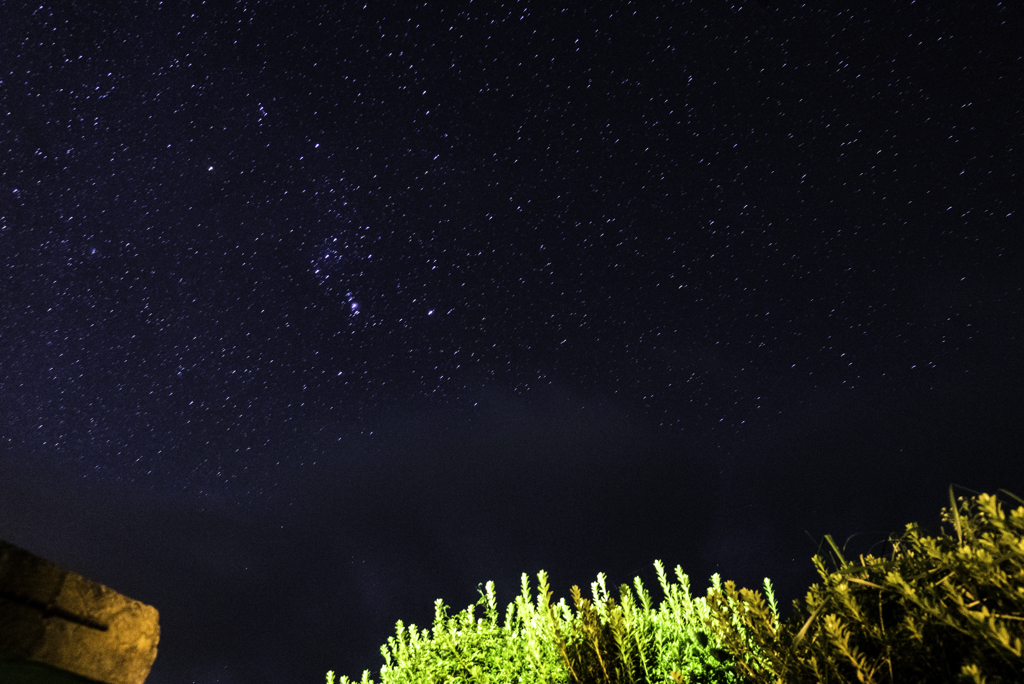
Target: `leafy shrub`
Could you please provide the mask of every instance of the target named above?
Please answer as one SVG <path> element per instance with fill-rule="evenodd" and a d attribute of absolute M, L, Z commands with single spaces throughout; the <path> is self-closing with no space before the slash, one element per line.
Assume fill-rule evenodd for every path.
<path fill-rule="evenodd" d="M 714 624 L 735 656 L 736 672 L 751 682 L 823 682 L 969 682 L 994 684 L 1024 680 L 1024 506 L 1006 514 L 995 497 L 985 494 L 957 503 L 950 487 L 950 508 L 942 510 L 943 522 L 952 524 L 955 535 L 942 531 L 938 537 L 925 536 L 915 522 L 907 525 L 904 535 L 890 539 L 892 554 L 889 559 L 863 556 L 857 562 L 846 561 L 831 537 L 826 537 L 835 554 L 837 568 L 828 572 L 820 555 L 812 559 L 823 583 L 811 586 L 804 605 L 794 601 L 795 610 L 783 626 L 773 622 L 758 592 L 735 588 L 732 582 L 707 597 Z"/>
<path fill-rule="evenodd" d="M 539 575 L 540 588 L 536 603 L 531 603 L 528 579 L 523 575 L 522 594 L 507 608 L 504 625 L 500 625 L 493 582 L 488 582 L 480 600 L 455 616 L 448 616 L 446 607 L 439 598 L 435 603 L 435 617 L 433 630 L 418 630 L 414 624 L 407 628 L 398 621 L 397 632 L 381 650 L 386 663 L 380 674 L 384 684 L 425 684 L 431 682 L 535 682 L 547 684 L 560 684 L 566 681 L 555 652 L 552 631 L 571 618 L 564 602 L 552 606 L 545 572 Z M 484 618 L 475 618 L 476 607 L 484 608 Z"/>
<path fill-rule="evenodd" d="M 635 594 L 628 585 L 621 585 L 619 603 L 608 594 L 603 573 L 591 587 L 593 599 L 583 598 L 578 587 L 571 587 L 576 613 L 570 626 L 570 636 L 555 634 L 564 664 L 574 684 L 624 684 L 666 682 L 710 683 L 715 682 L 731 683 L 737 681 L 731 657 L 716 635 L 707 633 L 709 611 L 704 598 L 690 598 L 689 580 L 680 567 L 675 568 L 678 584 L 670 583 L 659 560 L 655 565 L 665 598 L 655 611 L 650 597 L 638 577 L 634 579 Z M 712 578 L 712 590 L 721 586 L 717 573 Z M 770 582 L 766 580 L 766 589 L 771 596 Z"/>
<path fill-rule="evenodd" d="M 591 586 L 592 598 L 584 598 L 577 586 L 571 587 L 575 611 L 562 599 L 552 604 L 546 573 L 540 571 L 538 596 L 533 601 L 527 575 L 522 576 L 521 594 L 508 606 L 503 624 L 499 620 L 493 582 L 488 582 L 477 603 L 452 617 L 441 600 L 436 601 L 433 629 L 424 630 L 398 622 L 395 633 L 381 649 L 385 664 L 380 673 L 381 684 L 425 684 L 447 682 L 480 682 L 538 684 L 629 684 L 673 682 L 737 683 L 730 656 L 716 636 L 705 633 L 709 610 L 703 598 L 691 598 L 688 577 L 676 566 L 677 585 L 670 582 L 660 561 L 654 562 L 665 598 L 657 608 L 639 578 L 634 578 L 634 589 L 622 584 L 618 602 L 609 595 L 603 573 Z M 368 671 L 364 671 L 360 684 L 374 684 Z M 720 586 L 718 575 L 712 577 L 712 588 Z M 343 675 L 337 684 L 354 684 Z M 334 672 L 329 672 L 327 684 L 334 684 Z M 483 617 L 476 618 L 476 608 L 483 608 Z"/>
<path fill-rule="evenodd" d="M 478 602 L 453 617 L 439 598 L 431 631 L 397 623 L 397 632 L 381 650 L 386 662 L 380 673 L 381 684 L 483 683 L 560 684 L 759 684 L 941 682 L 999 684 L 1024 681 L 1024 506 L 1006 513 L 993 495 L 955 499 L 950 487 L 950 507 L 941 516 L 953 529 L 931 538 L 912 522 L 901 536 L 890 538 L 891 558 L 862 557 L 848 562 L 830 536 L 825 536 L 835 554 L 835 569 L 827 570 L 820 554 L 811 559 L 822 581 L 809 589 L 804 605 L 797 599 L 789 619 L 781 623 L 769 579 L 764 580 L 764 595 L 712 576 L 706 598 L 691 598 L 688 578 L 677 565 L 673 584 L 660 561 L 654 563 L 665 599 L 656 607 L 640 580 L 620 587 L 618 601 L 609 594 L 603 573 L 591 586 L 591 597 L 585 598 L 577 585 L 572 587 L 572 608 L 562 599 L 552 604 L 546 573 L 540 571 L 538 596 L 532 600 L 528 577 L 523 574 L 521 594 L 508 607 L 500 624 L 493 582 L 488 582 Z M 375 684 L 366 670 L 360 684 Z M 334 672 L 328 672 L 328 684 L 334 684 Z M 355 684 L 343 676 L 338 684 Z"/>

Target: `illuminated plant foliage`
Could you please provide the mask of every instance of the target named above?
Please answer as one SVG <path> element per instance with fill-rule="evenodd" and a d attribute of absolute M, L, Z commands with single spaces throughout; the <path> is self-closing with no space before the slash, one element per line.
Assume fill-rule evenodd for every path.
<path fill-rule="evenodd" d="M 885 683 L 916 681 L 967 682 L 993 684 L 1024 681 L 1024 506 L 1006 513 L 994 495 L 955 500 L 950 487 L 950 507 L 941 516 L 951 529 L 929 538 L 912 522 L 901 536 L 891 538 L 891 557 L 861 556 L 856 562 L 846 560 L 830 536 L 826 536 L 835 556 L 835 569 L 827 570 L 821 555 L 811 559 L 823 582 L 810 587 L 804 603 L 795 600 L 792 616 L 781 622 L 769 579 L 764 580 L 764 595 L 713 576 L 706 597 L 692 598 L 688 577 L 677 565 L 672 583 L 659 560 L 654 562 L 664 599 L 657 605 L 637 577 L 612 597 L 601 573 L 586 597 L 577 585 L 571 588 L 572 606 L 563 599 L 554 604 L 546 573 L 538 573 L 538 595 L 533 599 L 528 577 L 524 573 L 520 592 L 500 620 L 493 582 L 488 582 L 477 603 L 451 617 L 440 598 L 435 604 L 434 628 L 427 630 L 398 622 L 396 633 L 381 649 L 386 663 L 380 672 L 380 684 L 484 683 L 561 684 L 724 684 Z M 366 670 L 360 684 L 374 684 Z M 327 673 L 328 684 L 335 684 L 334 672 Z M 355 684 L 343 675 L 337 684 Z"/>
<path fill-rule="evenodd" d="M 757 593 L 736 589 L 731 582 L 707 597 L 715 626 L 735 658 L 737 669 L 747 681 L 798 683 L 962 681 L 993 684 L 1024 681 L 1024 506 L 1006 513 L 994 495 L 982 494 L 969 500 L 955 499 L 950 487 L 950 508 L 942 510 L 942 520 L 953 528 L 935 537 L 924 535 L 916 523 L 907 524 L 905 534 L 893 539 L 890 559 L 862 555 L 856 563 L 845 559 L 831 537 L 826 537 L 835 554 L 835 570 L 827 571 L 820 555 L 812 559 L 823 583 L 811 586 L 804 604 L 794 601 L 794 613 L 778 627 Z M 760 644 L 759 649 L 748 649 L 750 643 Z"/>
<path fill-rule="evenodd" d="M 660 560 L 655 565 L 665 598 L 657 607 L 638 577 L 632 588 L 622 584 L 618 601 L 609 594 L 603 573 L 591 586 L 591 598 L 584 598 L 578 586 L 572 587 L 574 610 L 562 599 L 554 604 L 545 571 L 538 573 L 539 589 L 534 600 L 526 573 L 522 577 L 521 593 L 506 609 L 503 622 L 499 618 L 493 582 L 488 582 L 478 603 L 451 617 L 441 600 L 436 601 L 434 625 L 430 631 L 398 622 L 396 632 L 382 648 L 385 664 L 380 673 L 380 684 L 423 684 L 449 682 L 503 682 L 553 684 L 668 682 L 738 682 L 723 644 L 704 630 L 710 613 L 704 599 L 690 597 L 689 580 L 680 567 L 675 568 L 677 583 L 671 583 Z M 361 683 L 371 684 L 370 672 L 364 671 Z M 349 678 L 342 676 L 337 684 L 351 684 Z M 715 574 L 712 587 L 719 587 L 719 578 Z M 327 683 L 335 684 L 333 671 Z"/>

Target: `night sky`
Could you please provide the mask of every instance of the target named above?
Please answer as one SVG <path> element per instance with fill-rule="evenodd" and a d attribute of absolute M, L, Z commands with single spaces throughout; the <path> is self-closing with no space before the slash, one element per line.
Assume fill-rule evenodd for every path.
<path fill-rule="evenodd" d="M 0 43 L 0 537 L 160 609 L 163 639 L 148 684 L 317 683 L 328 668 L 354 677 L 383 663 L 378 650 L 400 620 L 429 626 L 436 597 L 459 611 L 477 598 L 477 585 L 495 579 L 502 606 L 518 593 L 520 574 L 548 570 L 556 598 L 606 572 L 614 585 L 640 575 L 655 593 L 653 560 L 683 567 L 702 596 L 712 572 L 754 589 L 770 576 L 785 607 L 816 579 L 810 559 L 828 533 L 852 553 L 866 552 L 914 520 L 935 531 L 951 483 L 961 495 L 1004 488 L 1024 496 L 1024 47 L 1024 10 L 1013 2 L 894 2 L 867 10 L 784 9 L 771 2 L 331 2 L 312 9 L 283 2 L 72 2 L 3 3 Z"/>

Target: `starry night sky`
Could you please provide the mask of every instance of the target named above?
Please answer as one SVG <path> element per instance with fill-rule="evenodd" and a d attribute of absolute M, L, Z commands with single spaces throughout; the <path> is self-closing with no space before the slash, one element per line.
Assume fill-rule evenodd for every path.
<path fill-rule="evenodd" d="M 770 2 L 331 2 L 312 9 L 283 2 L 42 2 L 4 4 L 0 52 L 0 537 L 160 609 L 163 641 L 148 683 L 320 682 L 328 668 L 353 676 L 382 664 L 378 649 L 400 620 L 429 626 L 436 597 L 458 610 L 477 599 L 477 584 L 494 579 L 503 605 L 518 592 L 519 574 L 548 570 L 557 597 L 605 572 L 616 585 L 638 575 L 653 584 L 653 560 L 682 566 L 701 595 L 712 572 L 754 589 L 768 575 L 786 607 L 816 579 L 810 560 L 827 532 L 862 553 L 913 520 L 935 530 L 952 482 L 960 494 L 1005 488 L 1024 496 L 1024 318 L 1024 69 L 1021 7 L 1008 2 L 895 3 L 866 10 L 783 9 Z"/>

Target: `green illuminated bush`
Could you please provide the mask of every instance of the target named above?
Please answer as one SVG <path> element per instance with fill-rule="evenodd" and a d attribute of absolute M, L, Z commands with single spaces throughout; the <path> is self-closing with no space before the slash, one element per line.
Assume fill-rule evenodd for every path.
<path fill-rule="evenodd" d="M 584 598 L 577 586 L 571 587 L 575 611 L 562 599 L 553 604 L 545 572 L 540 571 L 538 596 L 532 600 L 528 577 L 523 574 L 521 594 L 507 608 L 503 622 L 499 621 L 493 583 L 489 581 L 478 603 L 451 617 L 440 599 L 436 602 L 433 629 L 423 630 L 398 622 L 395 635 L 382 648 L 385 664 L 380 673 L 380 684 L 426 684 L 448 682 L 480 682 L 538 684 L 621 684 L 673 682 L 739 682 L 729 655 L 717 638 L 705 632 L 710 613 L 704 599 L 690 597 L 688 577 L 676 566 L 677 583 L 670 582 L 660 561 L 654 563 L 665 598 L 657 608 L 638 577 L 633 588 L 622 584 L 618 602 L 609 594 L 603 573 L 591 586 L 591 598 Z M 373 683 L 367 670 L 360 681 L 364 684 Z M 712 579 L 712 588 L 721 588 L 717 574 Z M 483 617 L 476 617 L 476 608 L 483 608 Z M 338 684 L 351 684 L 344 675 Z M 335 684 L 332 671 L 327 683 Z"/>
<path fill-rule="evenodd" d="M 950 487 L 950 506 L 941 516 L 953 529 L 931 538 L 912 522 L 901 536 L 892 538 L 890 558 L 862 557 L 848 562 L 828 535 L 837 562 L 830 572 L 819 554 L 811 559 L 823 582 L 809 589 L 805 603 L 794 601 L 794 613 L 781 623 L 769 580 L 765 579 L 763 595 L 713 576 L 706 597 L 691 598 L 688 577 L 676 566 L 676 584 L 669 580 L 660 561 L 654 562 L 664 598 L 657 607 L 639 579 L 620 587 L 617 600 L 608 593 L 603 573 L 591 585 L 590 598 L 572 586 L 572 607 L 563 598 L 553 604 L 545 572 L 538 573 L 539 591 L 534 601 L 526 574 L 522 575 L 522 592 L 508 607 L 500 622 L 493 583 L 489 581 L 478 602 L 452 617 L 440 599 L 436 602 L 434 626 L 429 630 L 397 624 L 397 633 L 381 648 L 385 661 L 379 684 L 487 683 L 544 684 L 759 684 L 941 682 L 999 684 L 1024 681 L 1024 506 L 1006 514 L 995 497 L 985 494 L 957 503 Z M 366 670 L 360 684 L 374 684 Z M 328 684 L 334 684 L 334 672 L 328 672 Z M 352 684 L 346 676 L 338 684 Z"/>
<path fill-rule="evenodd" d="M 704 598 L 690 598 L 689 580 L 680 567 L 676 568 L 677 584 L 672 584 L 666 576 L 663 565 L 658 560 L 655 565 L 665 598 L 655 610 L 651 597 L 638 578 L 634 579 L 635 594 L 628 585 L 621 585 L 618 603 L 607 591 L 603 574 L 591 587 L 593 599 L 583 598 L 578 587 L 571 587 L 576 611 L 566 630 L 554 635 L 571 683 L 624 684 L 666 682 L 739 682 L 732 659 L 717 636 L 706 631 L 711 614 Z M 712 577 L 711 592 L 721 590 L 718 574 Z M 766 578 L 765 586 L 769 596 L 773 598 L 770 582 Z"/>

